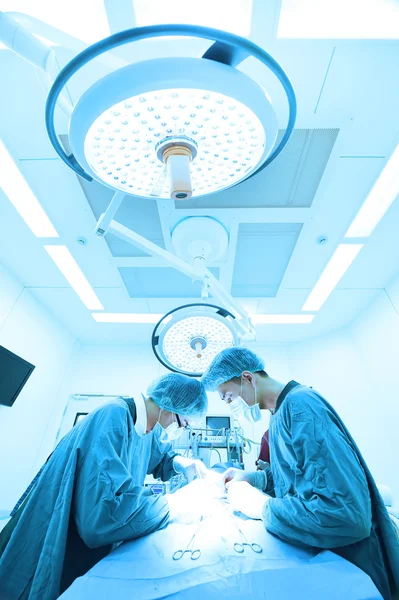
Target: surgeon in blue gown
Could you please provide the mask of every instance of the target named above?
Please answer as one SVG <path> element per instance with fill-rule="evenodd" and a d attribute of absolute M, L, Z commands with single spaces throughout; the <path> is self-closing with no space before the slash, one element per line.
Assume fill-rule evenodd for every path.
<path fill-rule="evenodd" d="M 270 454 L 270 467 L 253 473 L 230 468 L 224 475 L 230 501 L 234 508 L 253 518 L 262 518 L 266 529 L 283 540 L 294 544 L 332 550 L 365 571 L 371 578 L 385 600 L 397 599 L 399 587 L 399 542 L 373 478 L 357 446 L 340 418 L 330 404 L 317 392 L 294 381 L 284 384 L 270 377 L 264 370 L 264 361 L 247 348 L 234 347 L 225 350 L 215 357 L 202 379 L 207 391 L 217 391 L 237 418 L 255 422 L 260 420 L 262 409 L 271 411 L 269 434 Z"/>
<path fill-rule="evenodd" d="M 180 516 L 170 499 L 174 496 L 154 495 L 143 483 L 147 473 L 166 481 L 178 473 L 184 474 L 189 481 L 207 472 L 201 461 L 185 458 L 173 452 L 170 441 L 178 436 L 194 417 L 199 417 L 206 412 L 207 398 L 204 386 L 199 381 L 176 373 L 163 376 L 149 387 L 147 399 L 119 398 L 100 407 L 75 426 L 59 443 L 14 510 L 12 518 L 0 534 L 0 600 L 55 600 L 78 576 L 82 575 L 113 549 L 114 545 L 122 541 L 140 537 L 165 527 L 171 520 L 178 521 Z M 200 516 L 197 507 L 185 507 L 184 522 L 196 521 Z"/>

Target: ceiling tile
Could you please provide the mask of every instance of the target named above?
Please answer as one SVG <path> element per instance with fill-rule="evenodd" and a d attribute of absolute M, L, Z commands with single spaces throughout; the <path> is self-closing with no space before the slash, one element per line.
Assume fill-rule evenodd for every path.
<path fill-rule="evenodd" d="M 338 134 L 339 129 L 295 129 L 283 152 L 267 167 L 260 173 L 233 187 L 218 193 L 186 202 L 175 202 L 176 209 L 203 208 L 300 207 L 310 207 L 312 203 Z M 280 130 L 278 140 L 282 137 L 284 132 Z"/>
<path fill-rule="evenodd" d="M 132 298 L 173 298 L 177 297 L 184 298 L 200 298 L 201 292 L 201 284 L 198 282 L 192 282 L 191 278 L 172 268 L 161 268 L 155 267 L 151 268 L 143 267 L 120 267 L 119 270 L 128 292 Z M 217 277 L 219 276 L 219 269 L 213 268 L 209 270 Z"/>
<path fill-rule="evenodd" d="M 232 295 L 250 298 L 275 297 L 287 267 L 303 224 L 291 223 L 278 224 L 268 223 L 244 223 L 239 226 L 236 254 L 232 285 Z"/>

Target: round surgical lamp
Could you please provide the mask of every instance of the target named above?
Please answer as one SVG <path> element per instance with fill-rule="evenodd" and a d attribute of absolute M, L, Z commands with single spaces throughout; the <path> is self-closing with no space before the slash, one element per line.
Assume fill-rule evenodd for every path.
<path fill-rule="evenodd" d="M 285 72 L 271 56 L 257 45 L 241 37 L 215 29 L 184 25 L 161 25 L 131 29 L 113 35 L 89 47 L 74 58 L 61 72 L 51 88 L 46 105 L 46 125 L 51 142 L 62 160 L 79 175 L 90 181 L 94 179 L 117 191 L 141 197 L 173 198 L 179 200 L 206 195 L 228 188 L 258 173 L 275 159 L 285 146 L 293 130 L 296 116 L 296 104 L 294 90 Z M 106 51 L 133 41 L 164 36 L 196 37 L 216 41 L 201 58 L 161 58 L 134 63 L 110 73 L 91 86 L 79 99 L 70 118 L 69 141 L 73 154 L 67 156 L 54 129 L 54 112 L 58 97 L 72 75 L 88 62 Z M 286 92 L 289 105 L 289 116 L 287 128 L 279 144 L 275 147 L 278 130 L 276 116 L 269 97 L 259 84 L 235 67 L 248 56 L 255 57 L 276 75 Z"/>
<path fill-rule="evenodd" d="M 216 305 L 201 303 L 195 303 L 182 306 L 171 311 L 162 318 L 155 327 L 152 336 L 152 347 L 155 355 L 162 365 L 172 371 L 195 377 L 200 377 L 216 355 L 225 348 L 237 345 L 238 338 L 234 323 L 235 317 L 228 311 Z"/>

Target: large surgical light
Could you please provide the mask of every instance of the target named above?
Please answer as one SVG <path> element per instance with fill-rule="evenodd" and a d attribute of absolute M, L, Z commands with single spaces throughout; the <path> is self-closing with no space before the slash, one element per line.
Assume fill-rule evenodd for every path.
<path fill-rule="evenodd" d="M 214 357 L 223 349 L 236 345 L 238 341 L 237 331 L 234 325 L 235 318 L 229 311 L 214 305 L 202 303 L 184 305 L 171 311 L 162 318 L 154 329 L 152 337 L 152 347 L 156 357 L 169 370 L 195 377 L 201 376 Z"/>
<path fill-rule="evenodd" d="M 184 25 L 163 25 L 132 29 L 113 35 L 83 51 L 66 66 L 57 78 L 49 94 L 46 110 L 46 123 L 50 139 L 57 153 L 75 172 L 89 180 L 96 179 L 111 188 L 134 196 L 184 199 L 216 192 L 236 184 L 257 173 L 273 160 L 285 146 L 293 130 L 296 113 L 295 93 L 285 73 L 269 54 L 248 40 L 232 34 L 209 28 Z M 160 58 L 134 63 L 110 73 L 91 86 L 79 99 L 71 115 L 69 130 L 69 143 L 73 153 L 69 157 L 63 149 L 54 130 L 54 110 L 59 95 L 71 76 L 93 58 L 122 44 L 147 38 L 175 36 L 198 37 L 216 41 L 201 58 Z M 269 68 L 278 78 L 286 91 L 290 109 L 288 126 L 280 143 L 275 147 L 278 129 L 276 116 L 268 95 L 256 82 L 235 67 L 248 56 L 254 56 Z"/>

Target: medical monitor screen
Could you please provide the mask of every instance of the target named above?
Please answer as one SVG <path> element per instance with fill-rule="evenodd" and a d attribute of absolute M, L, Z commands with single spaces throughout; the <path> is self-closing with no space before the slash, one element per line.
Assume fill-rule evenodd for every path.
<path fill-rule="evenodd" d="M 206 416 L 206 429 L 211 431 L 210 435 L 222 435 L 223 429 L 230 429 L 230 417 L 226 416 Z"/>
<path fill-rule="evenodd" d="M 31 364 L 0 345 L 0 404 L 11 407 L 22 390 L 28 379 L 36 366 Z"/>

